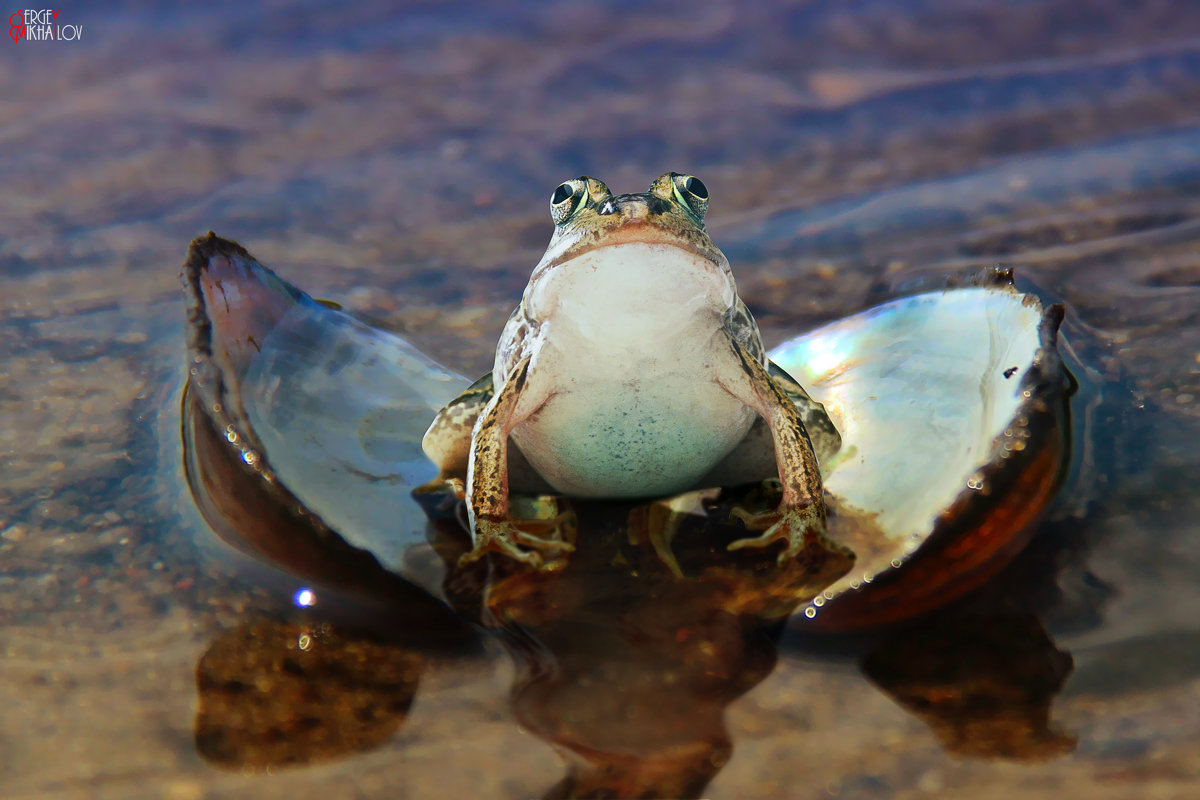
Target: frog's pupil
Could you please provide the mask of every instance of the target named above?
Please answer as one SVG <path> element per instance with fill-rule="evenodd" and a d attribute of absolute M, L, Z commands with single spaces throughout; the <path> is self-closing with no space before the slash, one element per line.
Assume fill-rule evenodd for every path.
<path fill-rule="evenodd" d="M 707 199 L 709 196 L 708 191 L 704 183 L 696 177 L 688 177 L 685 183 L 686 190 L 700 199 Z"/>
<path fill-rule="evenodd" d="M 558 205 L 573 195 L 573 189 L 569 184 L 563 183 L 557 187 L 551 199 L 551 205 Z"/>

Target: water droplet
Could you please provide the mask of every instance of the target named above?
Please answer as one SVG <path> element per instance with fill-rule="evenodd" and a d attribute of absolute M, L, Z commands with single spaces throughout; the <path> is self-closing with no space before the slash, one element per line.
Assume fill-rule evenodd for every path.
<path fill-rule="evenodd" d="M 806 617 L 810 619 L 814 619 L 817 615 L 817 611 L 814 607 L 810 606 L 805 609 L 804 613 Z"/>

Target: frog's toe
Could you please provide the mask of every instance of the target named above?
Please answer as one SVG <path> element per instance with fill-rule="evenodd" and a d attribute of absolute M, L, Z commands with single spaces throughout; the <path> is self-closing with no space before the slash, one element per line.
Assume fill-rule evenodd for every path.
<path fill-rule="evenodd" d="M 793 508 L 759 514 L 751 514 L 739 509 L 733 510 L 732 515 L 752 527 L 774 519 L 774 523 L 758 536 L 739 539 L 729 544 L 727 549 L 731 551 L 752 547 L 757 548 L 766 547 L 778 541 L 786 542 L 777 562 L 782 565 L 805 554 L 811 547 L 826 551 L 842 549 L 827 540 L 824 535 L 824 522 L 814 505 L 799 509 Z"/>
<path fill-rule="evenodd" d="M 799 553 L 803 545 L 803 536 L 793 536 L 785 523 L 781 520 L 758 536 L 742 538 L 730 543 L 727 548 L 730 552 L 748 548 L 765 548 L 779 541 L 784 541 L 786 545 L 779 555 L 778 563 L 782 565 Z"/>
<path fill-rule="evenodd" d="M 566 521 L 557 517 L 538 527 L 538 532 L 524 531 L 511 521 L 477 520 L 475 526 L 475 544 L 472 550 L 461 557 L 458 562 L 461 567 L 478 560 L 490 552 L 498 553 L 536 569 L 550 569 L 556 561 L 546 562 L 544 554 L 552 558 L 574 551 L 574 545 L 561 537 Z"/>
<path fill-rule="evenodd" d="M 735 507 L 730 512 L 730 520 L 740 520 L 748 530 L 768 530 L 776 527 L 783 517 L 783 512 L 777 509 L 761 512 L 752 512 L 740 507 Z M 763 542 L 764 545 L 775 541 L 777 537 L 773 537 Z M 740 546 L 753 546 L 746 544 Z M 731 546 L 731 549 L 738 549 Z M 751 541 L 747 539 L 742 541 Z"/>
<path fill-rule="evenodd" d="M 475 525 L 474 534 L 474 546 L 471 551 L 461 556 L 458 562 L 459 567 L 466 566 L 493 552 L 498 553 L 539 570 L 543 565 L 543 558 L 536 548 L 527 550 L 521 547 L 527 537 L 510 522 L 502 521 L 478 520 Z"/>
<path fill-rule="evenodd" d="M 546 538 L 540 535 L 516 529 L 515 539 L 518 544 L 552 555 L 574 552 L 575 548 L 573 544 L 558 538 Z"/>

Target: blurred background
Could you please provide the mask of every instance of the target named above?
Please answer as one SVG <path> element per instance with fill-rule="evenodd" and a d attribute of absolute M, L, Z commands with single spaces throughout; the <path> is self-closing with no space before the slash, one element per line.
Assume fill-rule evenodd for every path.
<path fill-rule="evenodd" d="M 844 2 L 211 3 L 91 3 L 59 8 L 58 24 L 81 25 L 79 41 L 0 40 L 0 704 L 0 794 L 11 798 L 540 796 L 563 770 L 551 746 L 519 729 L 505 700 L 513 669 L 499 650 L 469 660 L 433 659 L 403 729 L 381 733 L 363 751 L 280 772 L 216 764 L 197 737 L 197 668 L 203 655 L 277 606 L 276 600 L 221 566 L 179 477 L 176 412 L 185 359 L 178 273 L 189 240 L 210 230 L 240 242 L 290 281 L 402 333 L 445 364 L 470 375 L 487 369 L 498 333 L 551 233 L 547 198 L 561 180 L 590 173 L 620 192 L 639 191 L 668 169 L 702 176 L 710 191 L 709 231 L 731 259 L 740 290 L 771 344 L 935 275 L 1003 263 L 1068 305 L 1068 337 L 1096 381 L 1120 388 L 1079 447 L 1092 479 L 1047 526 L 1045 537 L 1070 542 L 1044 624 L 1075 664 L 1051 715 L 1072 742 L 1030 762 L 955 754 L 847 663 L 783 656 L 774 673 L 726 711 L 733 752 L 707 796 L 1194 797 L 1200 788 L 1200 498 L 1200 5 L 1162 0 L 851 0 Z"/>

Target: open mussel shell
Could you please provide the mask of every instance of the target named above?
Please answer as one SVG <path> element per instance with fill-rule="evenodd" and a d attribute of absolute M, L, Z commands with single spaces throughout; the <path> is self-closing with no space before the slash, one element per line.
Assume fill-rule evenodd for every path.
<path fill-rule="evenodd" d="M 1058 355 L 1057 336 L 1063 312 L 1060 306 L 1043 307 L 1036 296 L 1015 289 L 1009 272 L 996 270 L 965 285 L 899 299 L 824 326 L 775 349 L 769 356 L 823 403 L 844 438 L 841 452 L 823 466 L 829 509 L 829 536 L 857 553 L 855 568 L 817 597 L 798 619 L 817 630 L 872 629 L 943 606 L 991 578 L 1029 542 L 1035 521 L 1057 488 L 1069 460 L 1067 400 L 1073 384 Z"/>
<path fill-rule="evenodd" d="M 190 374 L 188 399 L 184 407 L 184 434 L 191 486 L 201 509 L 228 517 L 226 498 L 205 497 L 215 485 L 229 487 L 243 481 L 305 520 L 311 530 L 336 536 L 373 556 L 381 565 L 436 591 L 442 577 L 436 558 L 425 558 L 419 570 L 406 563 L 414 544 L 425 542 L 426 517 L 410 492 L 437 475 L 419 446 L 428 421 L 467 381 L 425 357 L 402 338 L 374 328 L 307 295 L 276 276 L 236 244 L 210 234 L 193 242 L 182 274 L 188 299 Z M 242 475 L 214 475 L 216 460 L 196 434 L 212 428 L 236 456 Z M 238 548 L 273 558 L 286 545 L 268 544 L 255 533 L 253 541 L 232 541 Z M 209 518 L 218 534 L 230 526 Z M 227 536 L 247 535 L 246 529 Z"/>

